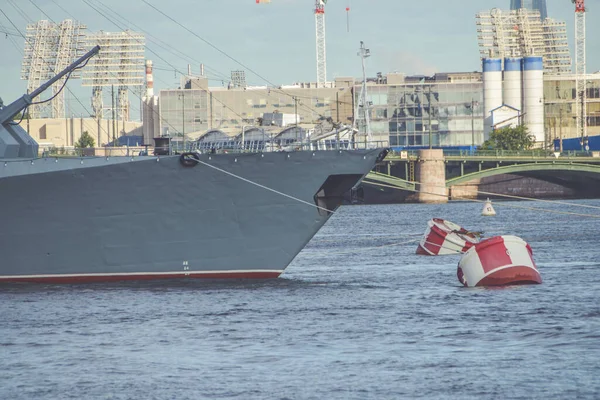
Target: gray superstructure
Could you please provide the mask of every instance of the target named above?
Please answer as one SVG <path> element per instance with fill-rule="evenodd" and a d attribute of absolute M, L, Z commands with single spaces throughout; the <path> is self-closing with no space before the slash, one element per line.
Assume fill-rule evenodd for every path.
<path fill-rule="evenodd" d="M 385 154 L 385 150 L 311 151 L 225 154 L 189 154 L 177 156 L 34 158 L 38 145 L 19 127 L 4 120 L 0 129 L 0 205 L 3 228 L 0 232 L 0 281 L 42 281 L 67 282 L 186 277 L 217 278 L 278 277 L 341 203 L 343 195 L 357 184 Z M 17 107 L 11 105 L 0 111 L 0 117 L 9 110 L 12 118 Z M 22 102 L 32 102 L 24 96 Z"/>

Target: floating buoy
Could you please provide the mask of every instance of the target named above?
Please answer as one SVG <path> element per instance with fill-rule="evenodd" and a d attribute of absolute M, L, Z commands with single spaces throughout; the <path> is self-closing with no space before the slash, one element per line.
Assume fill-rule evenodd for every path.
<path fill-rule="evenodd" d="M 482 212 L 481 216 L 494 216 L 497 214 L 496 213 L 489 198 L 488 198 L 485 203 Z"/>
<path fill-rule="evenodd" d="M 436 256 L 439 255 L 454 255 L 463 253 L 476 243 L 479 243 L 479 235 L 474 232 L 470 232 L 455 223 L 437 218 L 428 221 L 428 226 L 423 237 L 420 242 L 415 254 Z"/>
<path fill-rule="evenodd" d="M 466 251 L 459 262 L 457 273 L 458 280 L 466 287 L 483 286 L 498 286 L 514 284 L 541 284 L 542 280 L 534 261 L 531 247 L 521 238 L 514 236 L 496 236 L 479 242 Z"/>

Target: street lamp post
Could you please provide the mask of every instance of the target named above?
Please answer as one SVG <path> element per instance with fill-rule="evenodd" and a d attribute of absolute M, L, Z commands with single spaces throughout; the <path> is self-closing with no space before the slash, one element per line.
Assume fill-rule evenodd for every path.
<path fill-rule="evenodd" d="M 474 125 L 474 101 L 472 98 L 471 103 L 471 117 L 472 143 L 472 151 L 473 149 L 475 144 Z"/>
<path fill-rule="evenodd" d="M 182 100 L 182 128 L 183 146 L 183 150 L 185 153 L 186 149 L 186 145 L 185 126 L 185 94 L 182 92 L 179 97 L 180 100 Z"/>
<path fill-rule="evenodd" d="M 563 142 L 562 123 L 563 110 L 562 105 L 559 110 L 559 149 L 561 154 L 563 151 Z"/>
<path fill-rule="evenodd" d="M 428 106 L 428 117 L 429 137 L 429 149 L 432 149 L 432 136 L 431 117 L 431 112 L 432 114 L 431 105 L 431 83 L 429 86 Z"/>
<path fill-rule="evenodd" d="M 479 103 L 477 102 L 472 98 L 469 106 L 468 102 L 465 107 L 470 108 L 471 114 L 471 131 L 472 137 L 471 150 L 472 152 L 475 146 L 475 141 L 474 122 L 474 118 L 475 106 L 479 106 Z"/>
<path fill-rule="evenodd" d="M 241 145 L 241 149 L 244 149 L 245 145 L 245 129 L 246 125 L 243 125 L 242 128 Z"/>

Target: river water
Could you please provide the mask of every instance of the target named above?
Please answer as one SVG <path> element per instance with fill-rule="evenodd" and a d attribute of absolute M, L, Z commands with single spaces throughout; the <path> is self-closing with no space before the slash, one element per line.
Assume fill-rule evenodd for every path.
<path fill-rule="evenodd" d="M 442 205 L 347 206 L 340 209 L 279 279 L 267 281 L 200 282 L 190 281 L 73 285 L 6 285 L 0 287 L 0 399 L 447 399 L 600 399 L 600 243 L 597 217 L 556 214 L 563 211 L 600 216 L 600 209 L 536 202 L 495 202 L 497 217 L 480 217 L 480 203 L 459 202 Z M 495 288 L 462 288 L 455 275 L 459 256 L 425 257 L 415 255 L 417 237 L 424 232 L 428 218 L 445 218 L 486 235 L 514 234 L 529 242 L 544 282 L 540 285 Z M 600 207 L 600 200 L 570 202 Z M 541 212 L 530 207 L 544 208 L 555 212 Z"/>

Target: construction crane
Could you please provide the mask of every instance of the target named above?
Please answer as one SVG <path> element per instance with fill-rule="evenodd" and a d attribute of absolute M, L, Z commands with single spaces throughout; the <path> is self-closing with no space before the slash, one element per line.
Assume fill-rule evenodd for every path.
<path fill-rule="evenodd" d="M 316 52 L 317 74 L 317 87 L 324 87 L 326 82 L 326 54 L 325 21 L 325 6 L 328 0 L 315 0 L 315 10 L 316 42 Z"/>
<path fill-rule="evenodd" d="M 576 83 L 576 126 L 577 132 L 581 139 L 582 146 L 583 148 L 584 139 L 587 135 L 587 94 L 586 59 L 586 31 L 585 20 L 586 10 L 584 0 L 571 0 L 575 5 L 575 43 L 576 61 L 575 65 Z"/>
<path fill-rule="evenodd" d="M 328 0 L 315 0 L 315 6 L 314 11 L 315 17 L 316 39 L 316 54 L 317 76 L 317 87 L 324 87 L 327 80 L 326 52 L 325 23 L 325 6 Z M 270 3 L 271 0 L 256 0 L 256 4 L 266 3 Z M 349 7 L 347 7 L 345 11 L 349 12 Z"/>

